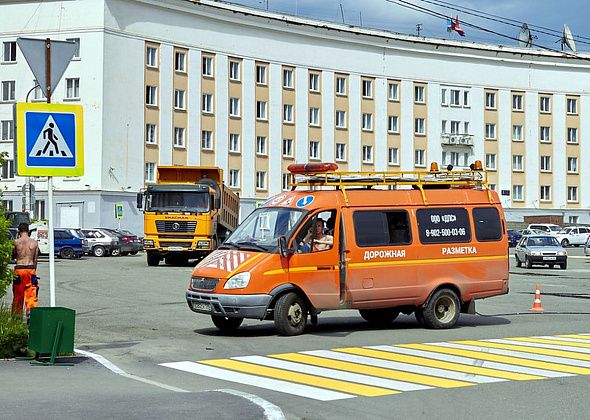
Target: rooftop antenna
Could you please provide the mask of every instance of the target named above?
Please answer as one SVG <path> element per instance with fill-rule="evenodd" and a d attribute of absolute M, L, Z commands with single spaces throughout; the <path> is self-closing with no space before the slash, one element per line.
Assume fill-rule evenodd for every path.
<path fill-rule="evenodd" d="M 423 24 L 419 23 L 420 24 L 416 24 L 416 31 L 418 36 L 420 36 L 420 33 L 422 29 Z"/>
<path fill-rule="evenodd" d="M 519 42 L 519 46 L 522 47 L 527 47 L 531 48 L 533 45 L 533 37 L 526 23 L 523 23 L 521 30 L 518 36 Z"/>
<path fill-rule="evenodd" d="M 570 50 L 575 53 L 576 53 L 576 46 L 570 29 L 567 24 L 564 24 L 563 35 L 561 41 L 561 48 L 562 52 L 564 49 L 564 45 L 567 45 Z"/>

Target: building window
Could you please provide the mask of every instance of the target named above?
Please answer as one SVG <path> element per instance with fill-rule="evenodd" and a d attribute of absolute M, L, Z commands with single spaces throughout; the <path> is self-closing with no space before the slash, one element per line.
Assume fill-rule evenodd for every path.
<path fill-rule="evenodd" d="M 577 174 L 578 172 L 578 158 L 576 157 L 568 157 L 567 160 L 567 172 L 571 174 Z"/>
<path fill-rule="evenodd" d="M 550 127 L 540 127 L 540 141 L 544 143 L 549 143 L 551 142 L 550 131 Z"/>
<path fill-rule="evenodd" d="M 3 211 L 7 212 L 8 211 L 13 211 L 13 201 L 11 200 L 1 200 L 1 206 L 3 210 Z"/>
<path fill-rule="evenodd" d="M 347 158 L 346 153 L 346 144 L 342 143 L 336 143 L 335 157 L 336 161 L 344 162 Z"/>
<path fill-rule="evenodd" d="M 286 103 L 283 107 L 283 121 L 286 123 L 292 123 L 293 121 L 293 105 L 287 104 Z"/>
<path fill-rule="evenodd" d="M 342 77 L 336 77 L 336 94 L 339 95 L 346 95 L 346 78 Z"/>
<path fill-rule="evenodd" d="M 469 122 L 464 122 L 464 129 L 463 133 L 465 134 L 469 134 Z"/>
<path fill-rule="evenodd" d="M 496 184 L 493 184 L 489 183 L 488 186 L 489 189 L 495 191 L 496 189 Z"/>
<path fill-rule="evenodd" d="M 414 102 L 422 104 L 425 103 L 425 90 L 424 86 L 415 86 L 414 91 Z"/>
<path fill-rule="evenodd" d="M 388 116 L 388 132 L 393 133 L 397 133 L 399 132 L 398 121 L 398 116 Z"/>
<path fill-rule="evenodd" d="M 551 172 L 551 157 L 549 156 L 541 156 L 540 159 L 540 168 L 541 172 Z"/>
<path fill-rule="evenodd" d="M 567 130 L 567 142 L 573 144 L 577 144 L 578 142 L 578 129 L 576 128 L 569 127 Z"/>
<path fill-rule="evenodd" d="M 267 137 L 265 136 L 257 136 L 256 143 L 256 153 L 257 155 L 266 156 L 267 154 Z"/>
<path fill-rule="evenodd" d="M 266 172 L 264 171 L 257 171 L 256 174 L 256 189 L 259 190 L 266 190 Z"/>
<path fill-rule="evenodd" d="M 146 124 L 146 136 L 145 140 L 147 144 L 156 144 L 157 142 L 157 136 L 156 125 L 154 124 Z"/>
<path fill-rule="evenodd" d="M 369 131 L 372 130 L 372 114 L 370 113 L 363 113 L 362 116 L 362 129 L 365 130 Z"/>
<path fill-rule="evenodd" d="M 261 85 L 265 85 L 267 84 L 266 79 L 266 66 L 262 65 L 257 65 L 256 68 L 256 83 Z"/>
<path fill-rule="evenodd" d="M 320 142 L 315 140 L 311 140 L 309 143 L 309 157 L 310 159 L 314 159 L 316 160 L 320 158 Z"/>
<path fill-rule="evenodd" d="M 568 186 L 568 196 L 567 201 L 570 202 L 578 202 L 578 187 L 576 186 Z"/>
<path fill-rule="evenodd" d="M 79 78 L 67 78 L 66 81 L 66 99 L 79 99 L 80 96 L 79 93 L 80 82 Z"/>
<path fill-rule="evenodd" d="M 421 149 L 416 149 L 415 152 L 415 161 L 414 163 L 416 167 L 425 167 L 425 150 Z"/>
<path fill-rule="evenodd" d="M 11 62 L 16 62 L 16 55 L 17 45 L 15 41 L 9 41 L 3 43 L 3 56 L 2 61 L 6 63 Z"/>
<path fill-rule="evenodd" d="M 37 80 L 33 80 L 33 84 L 34 88 L 33 93 L 33 100 L 36 101 L 44 100 L 47 98 L 46 97 Z"/>
<path fill-rule="evenodd" d="M 487 110 L 488 109 L 496 109 L 496 93 L 492 92 L 486 92 L 485 96 L 486 102 L 485 106 Z"/>
<path fill-rule="evenodd" d="M 180 110 L 185 110 L 185 92 L 184 90 L 176 89 L 175 92 L 174 105 L 175 109 Z"/>
<path fill-rule="evenodd" d="M 522 111 L 523 109 L 523 95 L 521 94 L 513 94 L 512 99 L 512 107 L 513 111 Z"/>
<path fill-rule="evenodd" d="M 319 74 L 315 73 L 310 73 L 309 76 L 309 90 L 313 92 L 319 92 L 320 89 Z"/>
<path fill-rule="evenodd" d="M 521 155 L 513 155 L 512 160 L 512 167 L 513 171 L 518 172 L 522 172 L 523 170 L 523 156 Z"/>
<path fill-rule="evenodd" d="M 388 149 L 388 165 L 396 166 L 399 165 L 399 149 L 395 147 L 391 147 L 389 148 Z"/>
<path fill-rule="evenodd" d="M 486 169 L 489 170 L 495 171 L 496 169 L 496 154 L 486 154 Z"/>
<path fill-rule="evenodd" d="M 550 97 L 548 96 L 541 96 L 540 99 L 540 112 L 545 113 L 550 113 L 551 111 Z"/>
<path fill-rule="evenodd" d="M 283 157 L 292 158 L 293 156 L 293 139 L 284 138 L 282 144 L 282 153 Z"/>
<path fill-rule="evenodd" d="M 239 153 L 240 151 L 240 135 L 236 133 L 230 133 L 229 138 L 229 143 L 228 148 L 229 152 L 235 153 Z"/>
<path fill-rule="evenodd" d="M 155 171 L 156 163 L 152 162 L 146 162 L 145 165 L 145 181 L 148 182 L 154 182 L 155 180 Z"/>
<path fill-rule="evenodd" d="M 229 172 L 229 186 L 232 188 L 239 188 L 240 186 L 240 171 L 236 169 L 230 169 Z"/>
<path fill-rule="evenodd" d="M 365 98 L 372 98 L 372 81 L 370 80 L 363 80 L 362 83 L 362 96 Z"/>
<path fill-rule="evenodd" d="M 174 130 L 174 147 L 184 147 L 185 145 L 185 128 L 179 127 L 175 127 Z"/>
<path fill-rule="evenodd" d="M 239 117 L 240 115 L 240 102 L 239 98 L 237 98 L 233 97 L 229 99 L 229 113 L 230 117 Z"/>
<path fill-rule="evenodd" d="M 389 83 L 388 86 L 388 100 L 393 101 L 398 101 L 399 99 L 399 85 L 396 83 Z"/>
<path fill-rule="evenodd" d="M 572 98 L 568 98 L 567 101 L 567 113 L 570 114 L 577 114 L 577 99 Z"/>
<path fill-rule="evenodd" d="M 463 105 L 464 107 L 468 107 L 470 106 L 469 95 L 470 92 L 468 91 L 464 91 L 463 94 Z"/>
<path fill-rule="evenodd" d="M 158 67 L 158 49 L 155 47 L 148 46 L 146 49 L 146 65 L 147 67 L 156 68 Z"/>
<path fill-rule="evenodd" d="M 546 185 L 542 185 L 541 187 L 540 185 L 540 200 L 543 201 L 551 201 L 551 187 Z"/>
<path fill-rule="evenodd" d="M 213 111 L 213 95 L 211 94 L 203 94 L 202 97 L 202 112 L 205 113 L 212 113 Z"/>
<path fill-rule="evenodd" d="M 453 106 L 459 106 L 461 105 L 460 100 L 460 94 L 461 92 L 459 90 L 451 89 L 450 94 L 450 105 Z"/>
<path fill-rule="evenodd" d="M 346 128 L 346 112 L 344 111 L 336 111 L 336 115 L 335 122 L 336 127 L 341 128 Z"/>
<path fill-rule="evenodd" d="M 265 101 L 257 101 L 257 105 L 256 118 L 262 120 L 266 120 L 267 118 L 267 102 Z"/>
<path fill-rule="evenodd" d="M 148 85 L 147 87 L 146 85 L 146 105 L 153 106 L 157 106 L 157 87 Z"/>
<path fill-rule="evenodd" d="M 175 71 L 183 73 L 187 72 L 186 71 L 186 55 L 185 53 L 180 51 L 176 51 L 175 54 Z"/>
<path fill-rule="evenodd" d="M 237 61 L 230 61 L 229 64 L 229 76 L 230 80 L 237 81 L 241 80 L 240 79 L 240 63 Z"/>
<path fill-rule="evenodd" d="M 12 160 L 6 160 L 0 168 L 0 176 L 2 180 L 14 179 L 14 161 Z"/>
<path fill-rule="evenodd" d="M 0 140 L 5 141 L 10 141 L 14 140 L 14 121 L 12 120 L 2 120 L 0 123 L 0 127 L 1 135 Z"/>
<path fill-rule="evenodd" d="M 512 137 L 513 141 L 523 141 L 523 126 L 521 125 L 513 125 L 512 133 Z"/>
<path fill-rule="evenodd" d="M 448 89 L 444 88 L 442 88 L 441 91 L 441 105 L 443 106 L 447 106 L 448 104 Z"/>
<path fill-rule="evenodd" d="M 212 77 L 213 75 L 213 57 L 209 56 L 203 56 L 202 59 L 202 75 L 205 76 Z"/>
<path fill-rule="evenodd" d="M 320 112 L 319 108 L 310 108 L 309 111 L 309 124 L 313 126 L 319 126 L 319 112 Z"/>
<path fill-rule="evenodd" d="M 290 189 L 290 174 L 288 173 L 283 173 L 282 176 L 282 190 L 287 191 Z"/>
<path fill-rule="evenodd" d="M 213 135 L 212 131 L 207 130 L 203 130 L 202 132 L 201 139 L 201 148 L 204 150 L 213 150 Z"/>
<path fill-rule="evenodd" d="M 513 201 L 523 201 L 523 185 L 513 185 L 512 191 Z"/>
<path fill-rule="evenodd" d="M 363 145 L 362 148 L 362 163 L 370 164 L 373 163 L 373 146 L 369 145 Z"/>
<path fill-rule="evenodd" d="M 496 125 L 491 123 L 487 123 L 485 126 L 485 138 L 488 140 L 495 140 L 496 138 Z"/>
<path fill-rule="evenodd" d="M 289 89 L 293 88 L 293 70 L 289 69 L 284 69 L 283 72 L 283 87 L 285 88 L 289 88 Z"/>
<path fill-rule="evenodd" d="M 452 134 L 459 134 L 460 128 L 460 121 L 451 121 L 450 127 L 451 133 Z"/>
<path fill-rule="evenodd" d="M 45 200 L 37 200 L 35 201 L 34 210 L 34 215 L 33 217 L 38 220 L 41 220 L 46 219 L 45 212 L 45 208 L 46 208 L 45 204 Z"/>
<path fill-rule="evenodd" d="M 2 101 L 4 102 L 15 101 L 15 86 L 16 82 L 14 81 L 3 81 L 2 84 Z"/>
<path fill-rule="evenodd" d="M 423 118 L 416 118 L 415 121 L 415 134 L 420 135 L 425 135 L 425 119 Z"/>

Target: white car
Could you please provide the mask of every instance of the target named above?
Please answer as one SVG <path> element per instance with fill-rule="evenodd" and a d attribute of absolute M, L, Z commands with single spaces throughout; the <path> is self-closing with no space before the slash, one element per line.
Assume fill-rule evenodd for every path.
<path fill-rule="evenodd" d="M 537 224 L 529 224 L 528 229 L 529 229 L 539 230 L 544 232 L 547 234 L 554 236 L 562 229 L 559 225 L 553 224 L 535 223 Z"/>
<path fill-rule="evenodd" d="M 572 245 L 576 246 L 585 245 L 587 242 L 590 235 L 590 228 L 585 227 L 581 226 L 570 226 L 572 227 L 567 227 L 561 230 L 557 233 L 556 237 L 562 246 L 565 247 Z"/>

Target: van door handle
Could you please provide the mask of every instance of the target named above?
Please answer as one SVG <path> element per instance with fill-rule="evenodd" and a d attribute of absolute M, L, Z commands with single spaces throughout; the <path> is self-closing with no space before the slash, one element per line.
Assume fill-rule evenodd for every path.
<path fill-rule="evenodd" d="M 317 269 L 320 270 L 332 270 L 333 268 L 333 266 L 318 266 Z"/>

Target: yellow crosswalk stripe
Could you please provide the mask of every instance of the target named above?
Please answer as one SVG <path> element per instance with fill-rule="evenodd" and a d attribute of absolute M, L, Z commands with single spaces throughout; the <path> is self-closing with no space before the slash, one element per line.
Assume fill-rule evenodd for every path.
<path fill-rule="evenodd" d="M 297 353 L 288 353 L 284 354 L 277 354 L 269 355 L 269 357 L 298 362 L 316 366 L 321 366 L 349 372 L 361 373 L 367 375 L 410 382 L 444 388 L 452 388 L 475 385 L 473 383 L 434 377 L 412 373 L 405 372 L 348 362 Z"/>
<path fill-rule="evenodd" d="M 521 352 L 539 354 L 559 357 L 589 361 L 590 359 L 590 354 L 585 354 L 567 351 L 535 347 L 530 347 L 522 345 L 517 345 L 480 341 L 457 341 L 458 344 L 466 344 L 486 347 L 517 351 Z M 590 374 L 590 369 L 586 369 L 587 371 L 579 374 Z"/>
<path fill-rule="evenodd" d="M 409 344 L 400 346 L 403 347 L 413 348 L 430 351 L 434 351 L 447 354 L 460 355 L 477 359 L 494 361 L 549 370 L 568 373 L 579 374 L 590 374 L 590 369 L 576 367 L 560 364 L 507 356 L 498 355 L 477 351 L 443 347 L 434 345 L 418 344 Z M 458 341 L 453 343 L 476 346 L 491 347 L 495 347 L 495 343 L 490 343 L 475 341 Z M 513 346 L 518 348 L 519 346 Z"/>
<path fill-rule="evenodd" d="M 415 356 L 411 356 L 398 354 L 375 350 L 360 348 L 342 348 L 334 350 L 348 353 L 401 362 L 461 372 L 466 373 L 482 375 L 511 380 L 529 380 L 542 379 L 543 377 L 534 375 L 519 373 L 504 371 L 495 369 L 461 364 L 457 363 L 433 360 Z"/>
<path fill-rule="evenodd" d="M 556 340 L 542 338 L 530 337 L 514 337 L 510 338 L 506 338 L 505 340 L 528 342 L 543 344 L 549 344 L 565 346 L 573 347 L 586 348 L 590 348 L 590 342 L 586 343 L 575 342 Z"/>
<path fill-rule="evenodd" d="M 229 359 L 219 359 L 197 362 L 204 364 L 246 373 L 305 384 L 348 393 L 353 394 L 372 397 L 390 395 L 400 393 L 397 391 L 343 381 L 336 380 L 317 376 L 257 365 Z"/>
<path fill-rule="evenodd" d="M 556 337 L 572 338 L 577 339 L 581 339 L 590 341 L 590 335 L 585 335 L 569 334 L 565 334 L 563 335 L 559 335 Z"/>

